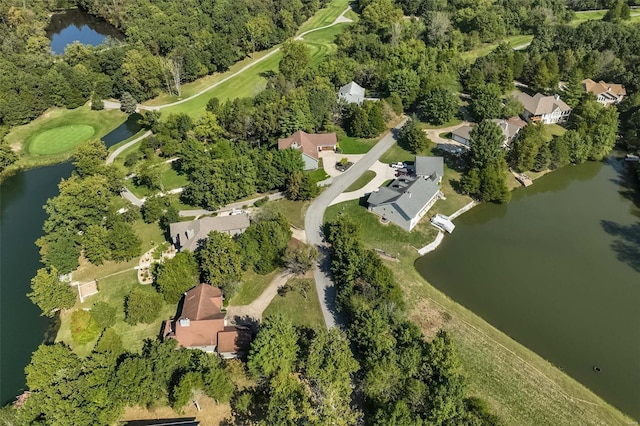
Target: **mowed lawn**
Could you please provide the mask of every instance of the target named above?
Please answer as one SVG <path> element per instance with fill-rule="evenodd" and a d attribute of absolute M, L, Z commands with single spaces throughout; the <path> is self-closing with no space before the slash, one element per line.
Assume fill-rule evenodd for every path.
<path fill-rule="evenodd" d="M 335 0 L 331 2 L 324 8 L 320 10 L 300 26 L 297 34 L 300 34 L 309 30 L 332 24 L 339 15 L 348 7 L 350 0 Z"/>
<path fill-rule="evenodd" d="M 306 294 L 306 298 L 299 292 L 291 291 L 283 296 L 276 295 L 263 314 L 264 319 L 279 313 L 292 321 L 294 325 L 308 327 L 317 330 L 324 328 L 325 324 L 313 278 L 294 278 L 291 280 L 301 280 L 309 283 L 309 289 Z"/>
<path fill-rule="evenodd" d="M 355 191 L 362 188 L 366 185 L 373 179 L 375 178 L 376 174 L 373 170 L 366 170 L 363 174 L 350 185 L 344 192 L 348 192 Z"/>
<path fill-rule="evenodd" d="M 473 62 L 477 57 L 485 56 L 495 49 L 499 44 L 506 43 L 511 47 L 515 47 L 525 45 L 523 44 L 530 43 L 533 39 L 533 35 L 516 35 L 507 37 L 499 42 L 483 44 L 474 49 L 461 53 L 461 57 L 469 62 Z"/>
<path fill-rule="evenodd" d="M 17 163 L 17 167 L 26 167 L 63 161 L 71 156 L 75 147 L 82 142 L 94 138 L 101 138 L 124 122 L 127 118 L 125 114 L 118 110 L 92 111 L 88 105 L 71 110 L 60 108 L 52 108 L 30 123 L 26 125 L 14 127 L 5 139 L 14 149 L 23 153 L 23 157 Z"/>

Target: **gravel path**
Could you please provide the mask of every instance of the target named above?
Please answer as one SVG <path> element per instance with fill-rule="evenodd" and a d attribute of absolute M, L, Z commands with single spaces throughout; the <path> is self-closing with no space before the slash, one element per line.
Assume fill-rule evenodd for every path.
<path fill-rule="evenodd" d="M 264 310 L 268 307 L 272 300 L 277 294 L 278 288 L 283 285 L 293 276 L 287 271 L 276 276 L 258 298 L 256 298 L 250 305 L 228 306 L 227 309 L 227 317 L 234 321 L 237 319 L 241 320 L 242 319 L 248 317 L 261 321 Z"/>

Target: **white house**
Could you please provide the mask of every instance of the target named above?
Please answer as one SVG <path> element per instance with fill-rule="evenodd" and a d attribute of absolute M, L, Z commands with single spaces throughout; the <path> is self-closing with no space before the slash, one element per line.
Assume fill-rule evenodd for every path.
<path fill-rule="evenodd" d="M 584 90 L 595 95 L 598 102 L 605 106 L 620 103 L 626 94 L 626 91 L 623 85 L 612 83 L 607 83 L 603 81 L 596 82 L 590 79 L 586 79 L 582 81 Z"/>
<path fill-rule="evenodd" d="M 341 87 L 338 93 L 338 97 L 348 103 L 354 103 L 361 104 L 365 99 L 365 89 L 353 81 L 352 81 L 346 85 Z"/>
<path fill-rule="evenodd" d="M 532 97 L 524 93 L 519 93 L 517 97 L 524 107 L 523 119 L 529 122 L 540 122 L 544 124 L 554 124 L 566 121 L 572 110 L 565 102 L 560 99 L 559 95 L 549 96 L 545 96 L 539 93 Z"/>

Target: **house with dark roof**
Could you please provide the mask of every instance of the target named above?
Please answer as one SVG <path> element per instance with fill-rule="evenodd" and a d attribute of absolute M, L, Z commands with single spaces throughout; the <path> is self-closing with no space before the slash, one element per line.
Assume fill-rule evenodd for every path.
<path fill-rule="evenodd" d="M 354 103 L 361 104 L 365 99 L 365 89 L 353 81 L 345 85 L 340 88 L 338 94 L 338 98 L 348 103 Z"/>
<path fill-rule="evenodd" d="M 222 310 L 223 302 L 222 293 L 219 288 L 206 284 L 201 284 L 185 293 L 181 311 L 175 318 L 165 321 L 162 335 L 163 339 L 176 339 L 179 347 L 184 347 L 190 349 L 197 349 L 211 353 L 217 353 L 225 358 L 233 358 L 247 354 L 252 335 L 248 329 L 227 325 L 226 315 Z"/>
<path fill-rule="evenodd" d="M 605 106 L 620 103 L 626 94 L 626 91 L 623 85 L 612 83 L 607 83 L 603 81 L 596 82 L 590 79 L 584 79 L 582 83 L 584 90 L 595 95 L 598 102 Z"/>
<path fill-rule="evenodd" d="M 492 121 L 500 127 L 503 135 L 503 146 L 506 148 L 518 135 L 521 129 L 525 127 L 527 123 L 519 117 L 512 117 L 508 119 L 493 119 Z M 464 125 L 452 131 L 451 136 L 452 139 L 467 146 L 471 146 L 471 138 L 470 134 L 474 126 L 472 125 Z"/>
<path fill-rule="evenodd" d="M 197 220 L 173 223 L 169 225 L 171 239 L 174 246 L 177 251 L 190 251 L 194 252 L 202 241 L 206 240 L 208 235 L 212 231 L 217 231 L 233 236 L 243 233 L 250 226 L 250 220 L 247 213 L 232 215 L 201 218 Z"/>
<path fill-rule="evenodd" d="M 559 95 L 547 96 L 537 93 L 532 97 L 525 93 L 519 92 L 517 97 L 524 107 L 524 111 L 522 115 L 525 121 L 530 122 L 539 122 L 545 124 L 554 124 L 566 121 L 572 110 L 565 102 L 560 99 Z"/>
<path fill-rule="evenodd" d="M 337 145 L 337 138 L 336 133 L 316 134 L 310 134 L 300 130 L 288 138 L 278 139 L 278 149 L 297 149 L 301 151 L 304 163 L 304 170 L 314 170 L 318 168 L 319 156 L 319 152 L 326 150 L 335 150 Z"/>

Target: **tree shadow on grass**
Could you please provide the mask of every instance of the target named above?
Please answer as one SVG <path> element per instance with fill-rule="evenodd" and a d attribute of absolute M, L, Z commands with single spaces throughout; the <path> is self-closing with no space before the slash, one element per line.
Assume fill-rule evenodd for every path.
<path fill-rule="evenodd" d="M 630 225 L 622 225 L 611 221 L 603 220 L 601 224 L 604 230 L 610 235 L 616 238 L 611 245 L 612 250 L 616 253 L 618 260 L 627 264 L 640 273 L 640 222 Z"/>

